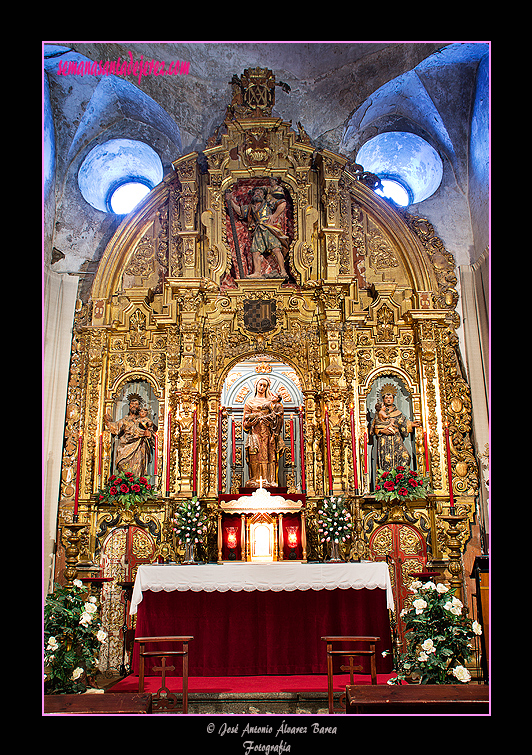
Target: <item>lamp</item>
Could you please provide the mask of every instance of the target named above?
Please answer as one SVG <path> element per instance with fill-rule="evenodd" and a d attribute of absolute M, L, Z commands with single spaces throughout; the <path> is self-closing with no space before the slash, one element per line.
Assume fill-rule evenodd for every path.
<path fill-rule="evenodd" d="M 229 549 L 229 557 L 232 561 L 236 559 L 236 555 L 235 550 L 237 546 L 237 527 L 230 526 L 226 527 L 227 539 L 227 545 Z"/>
<path fill-rule="evenodd" d="M 296 559 L 296 554 L 295 549 L 298 543 L 298 537 L 297 532 L 299 527 L 291 525 L 292 526 L 287 526 L 287 543 L 290 549 L 289 559 Z"/>

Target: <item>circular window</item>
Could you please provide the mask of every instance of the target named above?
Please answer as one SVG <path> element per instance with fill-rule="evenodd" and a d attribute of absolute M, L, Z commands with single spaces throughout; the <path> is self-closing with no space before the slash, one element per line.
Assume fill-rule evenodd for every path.
<path fill-rule="evenodd" d="M 433 195 L 440 185 L 443 175 L 443 163 L 437 151 L 421 137 L 408 132 L 388 132 L 377 135 L 364 144 L 356 156 L 356 162 L 363 166 L 365 170 L 379 176 L 384 190 L 377 192 L 402 206 L 421 202 Z"/>
<path fill-rule="evenodd" d="M 381 177 L 381 181 L 382 189 L 376 189 L 376 193 L 388 199 L 390 199 L 397 205 L 405 207 L 409 205 L 412 201 L 412 195 L 408 188 L 403 185 L 403 183 L 396 179 L 387 178 Z"/>
<path fill-rule="evenodd" d="M 111 211 L 117 214 L 129 214 L 149 193 L 151 188 L 142 182 L 133 180 L 122 183 L 116 188 L 109 193 L 108 201 Z"/>
<path fill-rule="evenodd" d="M 94 147 L 84 160 L 78 172 L 78 185 L 84 199 L 95 208 L 107 213 L 128 214 L 150 190 L 162 181 L 163 171 L 161 160 L 155 151 L 145 143 L 127 139 L 114 139 Z"/>

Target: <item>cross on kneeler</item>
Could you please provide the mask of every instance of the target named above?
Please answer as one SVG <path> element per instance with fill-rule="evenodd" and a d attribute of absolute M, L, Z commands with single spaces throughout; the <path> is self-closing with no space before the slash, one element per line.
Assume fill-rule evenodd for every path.
<path fill-rule="evenodd" d="M 349 671 L 350 675 L 350 682 L 352 686 L 354 682 L 354 675 L 353 677 L 354 672 L 362 672 L 362 665 L 356 665 L 358 666 L 353 665 L 353 656 L 349 656 L 349 665 L 341 665 L 340 668 L 341 671 Z"/>

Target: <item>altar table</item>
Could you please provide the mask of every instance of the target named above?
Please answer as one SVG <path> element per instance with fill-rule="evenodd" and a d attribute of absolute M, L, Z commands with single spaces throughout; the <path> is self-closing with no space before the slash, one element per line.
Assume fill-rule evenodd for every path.
<path fill-rule="evenodd" d="M 321 636 L 372 635 L 382 637 L 377 649 L 377 673 L 389 673 L 391 669 L 390 655 L 383 659 L 381 652 L 392 649 L 388 609 L 393 609 L 393 594 L 386 562 L 309 564 L 278 562 L 255 564 L 239 562 L 234 564 L 176 565 L 142 565 L 138 568 L 132 596 L 130 612 L 137 615 L 135 636 L 189 635 L 195 638 L 190 644 L 190 676 L 216 676 L 275 675 L 326 673 L 326 648 Z M 134 648 L 133 671 L 138 674 L 138 648 Z"/>

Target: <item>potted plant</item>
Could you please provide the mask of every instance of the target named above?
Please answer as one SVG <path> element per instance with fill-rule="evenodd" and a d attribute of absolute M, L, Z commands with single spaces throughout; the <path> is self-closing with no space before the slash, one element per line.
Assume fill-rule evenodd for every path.
<path fill-rule="evenodd" d="M 324 499 L 319 511 L 318 528 L 318 532 L 322 545 L 326 548 L 331 543 L 331 562 L 338 562 L 342 560 L 340 556 L 340 542 L 344 543 L 349 537 L 351 533 L 352 521 L 351 515 L 343 497 L 341 496 L 329 496 Z"/>
<path fill-rule="evenodd" d="M 177 542 L 185 547 L 185 555 L 183 563 L 188 564 L 194 563 L 194 549 L 195 545 L 202 541 L 207 530 L 207 515 L 196 496 L 188 501 L 184 501 L 177 509 L 172 520 L 172 528 L 176 538 Z"/>
<path fill-rule="evenodd" d="M 411 586 L 414 596 L 411 608 L 402 610 L 401 617 L 405 626 L 406 651 L 398 655 L 396 662 L 397 677 L 390 679 L 388 684 L 401 684 L 404 680 L 421 684 L 451 684 L 470 682 L 471 676 L 465 664 L 473 653 L 472 642 L 475 636 L 483 634 L 479 623 L 467 617 L 462 603 L 447 586 L 430 581 L 414 581 Z"/>
<path fill-rule="evenodd" d="M 55 585 L 54 591 L 47 596 L 44 609 L 44 694 L 62 694 L 83 693 L 91 686 L 97 663 L 101 644 L 107 636 L 97 618 L 96 598 L 92 597 L 86 598 L 86 589 L 81 581 L 76 579 L 71 588 Z"/>
<path fill-rule="evenodd" d="M 106 485 L 97 494 L 97 499 L 98 503 L 105 503 L 119 507 L 128 510 L 141 504 L 153 497 L 153 490 L 151 485 L 145 477 L 138 477 L 129 472 L 118 475 L 111 475 L 108 479 Z"/>
<path fill-rule="evenodd" d="M 377 481 L 375 487 L 375 499 L 381 501 L 404 501 L 425 498 L 431 491 L 429 478 L 419 475 L 417 471 L 411 470 L 404 466 L 400 466 L 388 471 L 377 469 Z"/>

